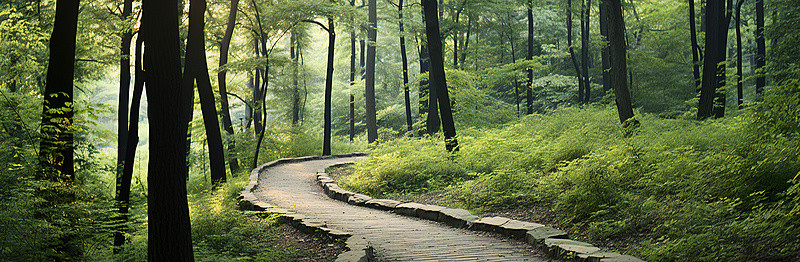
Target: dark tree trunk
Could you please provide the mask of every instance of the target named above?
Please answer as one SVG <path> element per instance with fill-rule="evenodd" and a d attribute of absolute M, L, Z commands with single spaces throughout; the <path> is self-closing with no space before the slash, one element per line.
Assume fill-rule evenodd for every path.
<path fill-rule="evenodd" d="M 455 14 L 454 18 L 453 29 L 453 68 L 458 69 L 458 53 L 460 33 L 458 30 L 460 15 L 461 10 L 458 10 Z"/>
<path fill-rule="evenodd" d="M 700 66 L 702 58 L 701 55 L 701 49 L 698 43 L 697 39 L 697 35 L 695 17 L 695 10 L 694 0 L 689 0 L 689 12 L 690 34 L 692 48 L 693 64 L 693 73 L 695 85 L 696 90 L 699 92 L 701 84 Z"/>
<path fill-rule="evenodd" d="M 467 54 L 468 47 L 469 45 L 472 26 L 472 21 L 473 17 L 469 11 L 467 14 L 468 16 L 467 20 L 468 19 L 466 31 L 466 35 L 463 41 L 460 63 L 462 64 L 462 68 L 466 67 L 465 63 Z"/>
<path fill-rule="evenodd" d="M 743 99 L 743 74 L 742 61 L 743 63 L 742 55 L 742 51 L 741 26 L 741 7 L 745 0 L 738 0 L 736 6 L 736 14 L 735 18 L 736 22 L 735 28 L 737 45 L 737 50 L 736 48 L 737 56 L 737 79 L 736 77 L 737 85 L 737 106 L 742 109 Z"/>
<path fill-rule="evenodd" d="M 43 180 L 70 184 L 74 183 L 73 132 L 72 128 L 74 111 L 73 100 L 73 86 L 75 55 L 77 23 L 79 0 L 61 0 L 56 3 L 56 14 L 50 44 L 50 56 L 47 71 L 43 110 L 39 159 L 41 170 L 37 178 Z"/>
<path fill-rule="evenodd" d="M 756 25 L 755 38 L 757 47 L 756 50 L 756 94 L 761 94 L 766 84 L 765 72 L 764 71 L 766 59 L 766 49 L 764 33 L 764 0 L 755 0 Z"/>
<path fill-rule="evenodd" d="M 114 235 L 114 252 L 117 253 L 121 250 L 121 246 L 125 243 L 125 233 L 128 227 L 124 224 L 128 221 L 130 190 L 136 151 L 138 143 L 138 128 L 140 103 L 145 81 L 141 63 L 142 38 L 137 38 L 135 53 L 135 80 L 132 100 L 130 110 L 130 123 L 127 128 L 128 137 L 125 143 L 126 152 L 124 152 L 123 166 L 121 174 L 117 177 L 116 186 L 116 199 L 120 216 L 120 224 L 119 229 Z"/>
<path fill-rule="evenodd" d="M 611 83 L 610 70 L 609 44 L 605 44 L 601 50 L 602 67 L 603 87 L 603 91 L 607 92 L 612 89 Z M 599 5 L 600 34 L 604 40 L 608 41 L 608 6 L 605 2 L 601 2 Z"/>
<path fill-rule="evenodd" d="M 223 129 L 232 137 L 234 134 L 227 96 L 226 78 L 227 70 L 223 67 L 227 64 L 229 49 L 236 22 L 236 16 L 238 9 L 238 0 L 231 0 L 227 22 L 224 36 L 220 47 L 219 70 L 218 74 L 219 90 L 221 101 L 221 110 Z M 232 173 L 236 173 L 239 168 L 239 164 L 238 159 L 235 154 L 231 154 L 229 161 L 229 166 Z M 232 153 L 235 152 L 235 140 L 231 138 L 228 145 L 228 152 Z"/>
<path fill-rule="evenodd" d="M 626 49 L 622 8 L 621 0 L 602 0 L 608 7 L 609 50 L 611 69 L 610 73 L 611 79 L 611 84 L 614 89 L 616 106 L 617 106 L 619 118 L 623 125 L 628 125 L 627 120 L 634 117 L 630 95 L 626 79 L 627 66 L 626 63 Z"/>
<path fill-rule="evenodd" d="M 258 136 L 263 128 L 261 119 L 262 117 L 261 110 L 262 112 L 262 107 L 261 103 L 263 94 L 261 92 L 261 87 L 262 71 L 260 68 L 256 68 L 255 72 L 254 85 L 252 90 L 253 96 L 253 112 L 252 117 L 254 124 L 255 134 Z M 261 54 L 258 37 L 255 37 L 254 44 L 254 49 L 256 57 L 259 57 Z"/>
<path fill-rule="evenodd" d="M 364 39 L 359 40 L 360 50 L 360 59 L 359 63 L 361 72 L 360 71 L 361 79 L 364 80 L 366 75 L 366 70 L 365 59 L 366 55 L 365 48 L 366 44 Z"/>
<path fill-rule="evenodd" d="M 148 115 L 150 126 L 150 153 L 148 169 L 148 261 L 193 261 L 191 234 L 185 177 L 188 172 L 186 165 L 185 136 L 189 125 L 185 120 L 191 109 L 186 107 L 189 98 L 184 90 L 186 86 L 181 85 L 181 69 L 179 49 L 178 22 L 178 11 L 174 2 L 168 1 L 142 0 L 142 38 L 146 45 L 144 56 L 144 71 L 147 75 L 146 82 L 148 105 Z"/>
<path fill-rule="evenodd" d="M 534 44 L 533 33 L 533 23 L 532 2 L 533 1 L 529 0 L 527 9 L 528 23 L 528 35 L 527 40 L 528 46 L 527 59 L 532 61 L 533 55 L 533 48 Z M 533 76 L 533 72 L 532 68 L 527 70 L 528 75 L 526 92 L 527 92 L 526 100 L 527 104 L 527 114 L 533 114 L 533 94 L 532 90 Z"/>
<path fill-rule="evenodd" d="M 250 128 L 253 118 L 253 107 L 251 107 L 251 103 L 245 103 L 245 128 Z M 247 71 L 248 76 L 248 80 L 246 83 L 247 90 L 250 90 L 252 95 L 255 86 L 254 79 L 253 74 L 255 74 L 251 71 Z"/>
<path fill-rule="evenodd" d="M 191 0 L 189 11 L 189 24 L 187 40 L 183 80 L 184 90 L 191 90 L 196 81 L 204 123 L 208 148 L 211 182 L 215 186 L 226 181 L 226 174 L 223 148 L 219 123 L 217 118 L 217 114 L 213 92 L 210 81 L 205 52 L 204 16 L 206 8 L 206 0 Z"/>
<path fill-rule="evenodd" d="M 367 31 L 368 43 L 366 54 L 365 98 L 366 102 L 366 120 L 368 139 L 369 144 L 376 141 L 377 137 L 376 112 L 374 86 L 375 88 L 375 66 L 376 52 L 377 22 L 376 0 L 368 0 L 368 27 Z"/>
<path fill-rule="evenodd" d="M 290 58 L 292 65 L 292 97 L 291 118 L 291 122 L 294 127 L 299 124 L 300 99 L 299 90 L 299 79 L 298 70 L 299 66 L 298 61 L 298 57 L 296 53 L 296 49 L 298 46 L 298 42 L 297 31 L 291 31 L 290 44 Z"/>
<path fill-rule="evenodd" d="M 355 29 L 353 28 L 350 33 L 350 44 L 351 48 L 350 63 L 350 78 L 349 76 L 350 83 L 349 110 L 349 118 L 350 122 L 349 127 L 349 137 L 351 142 L 354 141 L 355 131 L 355 102 L 353 93 L 355 82 L 355 68 L 356 50 Z M 355 0 L 351 0 L 350 4 L 353 8 L 355 4 Z M 354 19 L 351 19 L 351 22 L 354 22 Z"/>
<path fill-rule="evenodd" d="M 126 27 L 124 29 L 121 36 L 122 43 L 120 49 L 121 58 L 120 59 L 120 82 L 118 105 L 118 118 L 117 129 L 118 133 L 117 148 L 117 154 L 116 177 L 118 180 L 122 175 L 122 171 L 124 164 L 126 148 L 126 144 L 128 139 L 128 108 L 131 76 L 130 71 L 130 51 L 133 32 L 131 28 L 127 28 L 127 23 L 132 11 L 132 0 L 125 0 L 121 17 Z M 116 253 L 120 250 L 115 246 L 114 252 Z"/>
<path fill-rule="evenodd" d="M 518 79 L 516 75 L 516 70 L 515 70 L 513 78 L 514 92 L 516 108 L 516 112 L 518 117 L 520 116 L 521 112 L 520 104 L 519 85 Z M 514 43 L 515 41 L 514 34 L 511 34 L 510 37 L 511 57 L 512 61 L 510 62 L 515 63 L 516 61 L 516 52 Z M 531 13 L 528 18 L 530 19 L 532 15 L 532 13 Z M 529 28 L 529 32 L 530 30 L 532 28 Z M 529 38 L 530 36 L 530 31 L 529 33 Z"/>
<path fill-rule="evenodd" d="M 446 149 L 451 152 L 458 151 L 458 144 L 450 104 L 444 68 L 442 45 L 439 29 L 439 23 L 437 13 L 437 5 L 436 0 L 423 0 L 423 7 L 426 19 L 426 34 L 428 41 L 428 47 L 431 61 L 430 84 L 431 93 L 436 93 L 441 115 L 441 119 L 446 142 Z"/>
<path fill-rule="evenodd" d="M 708 0 L 706 8 L 707 23 L 706 44 L 705 48 L 706 52 L 704 62 L 701 90 L 697 116 L 698 120 L 702 120 L 712 116 L 720 117 L 720 107 L 724 108 L 724 98 L 718 94 L 719 89 L 724 86 L 724 72 L 726 67 L 724 63 L 727 51 L 727 37 L 728 21 L 725 14 L 726 5 L 724 0 Z"/>
<path fill-rule="evenodd" d="M 440 122 L 438 115 L 438 104 L 436 100 L 436 93 L 430 88 L 429 81 L 430 75 L 427 80 L 420 77 L 420 89 L 419 93 L 420 109 L 420 114 L 427 112 L 426 125 L 426 130 L 429 135 L 432 135 L 439 131 Z M 420 51 L 420 74 L 429 73 L 431 64 L 427 41 L 427 39 L 423 36 L 421 40 Z M 422 18 L 423 24 L 426 20 L 424 10 L 422 10 Z M 423 99 L 427 96 L 427 100 Z"/>
<path fill-rule="evenodd" d="M 402 67 L 403 83 L 405 100 L 405 105 L 407 128 L 408 131 L 412 131 L 412 119 L 410 103 L 410 94 L 408 82 L 408 74 L 407 57 L 406 50 L 404 33 L 403 14 L 403 0 L 399 0 L 398 8 L 399 14 L 399 20 L 400 42 L 401 53 Z"/>
<path fill-rule="evenodd" d="M 582 4 L 582 13 L 581 22 L 582 26 L 581 31 L 582 46 L 581 57 L 581 62 L 582 68 L 581 72 L 583 80 L 583 103 L 588 103 L 590 100 L 591 94 L 588 70 L 589 62 L 589 36 L 590 24 L 589 22 L 591 6 L 591 0 L 586 0 L 586 4 Z"/>
<path fill-rule="evenodd" d="M 332 86 L 334 66 L 334 59 L 335 37 L 334 23 L 332 18 L 328 19 L 329 28 L 327 29 L 329 34 L 329 42 L 327 60 L 326 80 L 324 98 L 324 135 L 322 156 L 331 155 L 331 106 Z"/>
<path fill-rule="evenodd" d="M 572 0 L 567 0 L 567 8 L 566 12 L 567 20 L 567 40 L 568 50 L 570 54 L 571 60 L 575 69 L 575 70 L 579 85 L 579 89 L 578 93 L 579 97 L 579 101 L 583 101 L 583 79 L 582 75 L 573 46 L 572 37 Z"/>

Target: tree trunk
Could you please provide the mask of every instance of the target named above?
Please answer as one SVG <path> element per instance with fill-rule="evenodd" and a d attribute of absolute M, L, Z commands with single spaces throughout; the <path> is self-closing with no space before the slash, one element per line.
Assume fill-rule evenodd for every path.
<path fill-rule="evenodd" d="M 463 46 L 460 60 L 463 68 L 465 67 L 465 63 L 467 54 L 467 50 L 469 45 L 472 26 L 472 21 L 473 17 L 469 11 L 467 14 L 468 16 L 467 20 L 468 19 L 466 31 L 466 35 L 463 41 Z"/>
<path fill-rule="evenodd" d="M 236 16 L 238 9 L 238 0 L 231 0 L 229 9 L 229 13 L 224 36 L 220 47 L 219 70 L 218 74 L 219 90 L 221 101 L 221 110 L 223 129 L 227 132 L 229 136 L 233 136 L 234 134 L 227 95 L 226 79 L 227 71 L 224 67 L 227 63 L 228 59 L 229 48 L 236 23 Z M 232 154 L 229 160 L 229 166 L 232 173 L 236 173 L 239 168 L 239 164 L 238 159 L 234 153 L 235 151 L 235 140 L 231 138 L 228 145 L 228 152 Z"/>
<path fill-rule="evenodd" d="M 451 152 L 458 151 L 458 143 L 456 137 L 456 132 L 452 115 L 446 80 L 445 75 L 442 46 L 442 42 L 440 36 L 436 0 L 423 0 L 423 7 L 426 19 L 426 33 L 431 62 L 430 83 L 431 93 L 436 93 L 441 115 L 441 119 L 446 142 L 446 149 Z"/>
<path fill-rule="evenodd" d="M 573 65 L 575 69 L 579 85 L 579 92 L 578 90 L 579 97 L 579 101 L 583 101 L 583 80 L 581 71 L 573 48 L 572 37 L 572 0 L 567 0 L 567 8 L 566 12 L 567 20 L 567 41 L 568 49 Z"/>
<path fill-rule="evenodd" d="M 290 39 L 290 58 L 292 65 L 292 93 L 291 122 L 293 126 L 298 125 L 300 117 L 299 116 L 300 107 L 299 84 L 299 79 L 298 70 L 299 66 L 298 61 L 298 57 L 296 53 L 296 49 L 298 45 L 298 39 L 297 32 L 292 29 Z"/>
<path fill-rule="evenodd" d="M 120 82 L 118 105 L 118 118 L 117 129 L 118 133 L 117 148 L 117 159 L 116 174 L 117 180 L 121 177 L 125 159 L 126 145 L 128 138 L 128 108 L 131 76 L 130 71 L 130 53 L 131 43 L 133 35 L 132 28 L 127 28 L 132 9 L 132 0 L 125 0 L 122 13 L 121 18 L 126 28 L 124 28 L 121 37 L 122 42 L 120 50 L 121 57 L 120 60 Z M 114 253 L 118 253 L 118 249 L 115 245 Z"/>
<path fill-rule="evenodd" d="M 589 40 L 590 20 L 591 0 L 586 0 L 586 4 L 582 4 L 582 13 L 581 22 L 582 26 L 581 35 L 582 43 L 581 60 L 582 70 L 581 70 L 583 81 L 583 103 L 589 103 L 591 94 L 588 69 L 589 63 Z"/>
<path fill-rule="evenodd" d="M 356 50 L 355 43 L 356 45 L 355 34 L 355 29 L 353 28 L 350 32 L 350 44 L 351 48 L 350 63 L 350 78 L 349 76 L 350 85 L 349 108 L 350 106 L 349 117 L 349 137 L 351 142 L 354 141 L 355 131 L 355 102 L 353 93 L 355 81 L 355 68 Z M 350 4 L 352 8 L 355 4 L 355 0 L 351 0 Z M 354 19 L 351 18 L 351 22 L 354 23 Z"/>
<path fill-rule="evenodd" d="M 411 112 L 410 101 L 410 94 L 408 82 L 408 74 L 407 57 L 406 50 L 404 33 L 403 14 L 403 0 L 399 0 L 398 8 L 399 14 L 400 47 L 401 51 L 402 68 L 403 82 L 405 101 L 405 105 L 407 128 L 408 131 L 412 131 L 412 125 L 413 125 Z"/>
<path fill-rule="evenodd" d="M 453 68 L 458 69 L 458 52 L 460 33 L 458 30 L 460 15 L 461 10 L 457 10 L 454 17 L 453 30 Z"/>
<path fill-rule="evenodd" d="M 219 122 L 218 122 L 214 96 L 209 77 L 206 57 L 205 52 L 204 16 L 206 8 L 206 0 L 191 0 L 189 11 L 189 23 L 186 50 L 183 80 L 184 90 L 191 90 L 196 80 L 197 86 L 197 91 L 199 95 L 201 108 L 208 146 L 210 176 L 213 185 L 215 186 L 226 181 L 226 176 L 224 156 Z"/>
<path fill-rule="evenodd" d="M 528 18 L 528 40 L 527 38 L 528 45 L 527 60 L 532 60 L 533 54 L 533 48 L 534 44 L 533 35 L 533 24 L 532 1 L 528 0 L 527 14 Z M 533 114 L 533 94 L 532 90 L 533 78 L 533 72 L 532 68 L 527 70 L 528 75 L 527 86 L 527 100 L 526 98 L 527 106 L 527 114 Z"/>
<path fill-rule="evenodd" d="M 327 60 L 326 80 L 324 98 L 324 134 L 322 156 L 331 155 L 331 106 L 332 86 L 334 66 L 334 59 L 335 37 L 334 23 L 332 17 L 328 19 L 329 26 L 328 30 L 329 36 L 329 42 Z"/>
<path fill-rule="evenodd" d="M 126 141 L 124 141 L 126 150 L 124 153 L 123 165 L 121 174 L 117 177 L 116 186 L 116 198 L 120 221 L 119 229 L 114 235 L 114 254 L 121 252 L 121 247 L 125 242 L 125 233 L 127 230 L 127 225 L 129 209 L 130 189 L 133 172 L 133 168 L 138 141 L 138 128 L 140 103 L 145 81 L 141 63 L 142 37 L 137 38 L 135 52 L 135 80 L 132 100 L 130 110 L 130 123 L 126 129 L 128 136 Z"/>
<path fill-rule="evenodd" d="M 755 38 L 757 47 L 756 50 L 756 94 L 761 94 L 766 84 L 765 72 L 766 50 L 765 40 L 764 33 L 764 0 L 755 0 L 756 25 Z"/>
<path fill-rule="evenodd" d="M 148 169 L 148 261 L 193 261 L 191 234 L 185 177 L 187 173 L 186 162 L 185 140 L 188 124 L 185 120 L 191 109 L 186 107 L 189 98 L 184 90 L 186 86 L 181 85 L 181 71 L 178 29 L 178 11 L 174 2 L 166 1 L 142 0 L 142 38 L 146 45 L 144 56 L 144 70 L 147 75 L 146 82 L 148 105 L 148 115 L 150 126 L 150 153 Z"/>
<path fill-rule="evenodd" d="M 708 0 L 706 8 L 707 23 L 706 44 L 705 48 L 706 52 L 704 63 L 701 90 L 697 116 L 698 120 L 702 120 L 714 115 L 719 117 L 719 107 L 724 107 L 724 100 L 719 101 L 718 89 L 724 86 L 724 72 L 726 67 L 724 63 L 727 51 L 727 35 L 728 23 L 725 16 L 725 0 Z"/>
<path fill-rule="evenodd" d="M 375 87 L 375 69 L 376 49 L 377 25 L 377 21 L 376 0 L 368 0 L 368 27 L 367 31 L 368 43 L 366 54 L 365 98 L 366 102 L 366 120 L 368 139 L 368 143 L 373 143 L 377 138 L 376 111 L 374 87 Z"/>
<path fill-rule="evenodd" d="M 602 67 L 603 87 L 603 91 L 607 92 L 612 89 L 611 82 L 610 69 L 609 44 L 604 44 L 601 50 Z M 604 41 L 608 41 L 608 6 L 605 2 L 601 1 L 599 5 L 600 27 L 600 33 Z"/>
<path fill-rule="evenodd" d="M 77 23 L 79 0 L 61 0 L 56 3 L 56 14 L 50 44 L 50 56 L 45 85 L 39 159 L 41 169 L 38 179 L 70 184 L 74 183 L 73 140 L 73 132 L 72 128 L 74 111 L 73 100 L 73 85 Z"/>
<path fill-rule="evenodd" d="M 737 56 L 737 79 L 736 77 L 737 85 L 737 105 L 741 110 L 743 102 L 743 72 L 742 64 L 743 60 L 742 57 L 742 51 L 741 26 L 741 7 L 745 0 L 738 0 L 736 6 L 736 14 L 735 18 L 736 22 L 735 28 L 737 45 L 737 50 L 736 48 Z"/>
<path fill-rule="evenodd" d="M 628 120 L 634 117 L 632 108 L 630 95 L 626 79 L 627 66 L 626 63 L 626 48 L 624 30 L 624 23 L 622 9 L 622 5 L 620 0 L 603 0 L 608 6 L 609 51 L 611 68 L 610 72 L 611 80 L 611 84 L 614 89 L 616 106 L 617 106 L 619 118 L 621 123 L 626 126 L 630 124 Z M 632 124 L 636 125 L 636 121 Z"/>
<path fill-rule="evenodd" d="M 514 93 L 516 108 L 517 117 L 519 117 L 521 112 L 520 109 L 520 103 L 519 86 L 518 79 L 516 75 L 516 69 L 514 72 L 513 81 L 514 89 Z M 510 37 L 511 57 L 512 61 L 510 62 L 515 63 L 516 61 L 516 57 L 515 53 L 516 53 L 514 42 L 515 42 L 514 34 L 511 34 Z M 530 19 L 532 15 L 532 13 L 531 13 L 528 18 Z M 530 36 L 530 29 L 532 28 L 529 28 L 529 38 Z"/>
<path fill-rule="evenodd" d="M 699 92 L 701 84 L 700 65 L 702 59 L 701 54 L 701 49 L 698 43 L 697 38 L 696 25 L 695 19 L 694 2 L 695 0 L 689 0 L 689 12 L 690 34 L 692 48 L 693 64 L 693 73 L 695 85 L 696 90 Z"/>
<path fill-rule="evenodd" d="M 252 117 L 254 124 L 254 133 L 258 136 L 263 128 L 261 119 L 262 117 L 261 110 L 262 112 L 262 105 L 261 103 L 263 94 L 261 93 L 261 89 L 262 69 L 256 68 L 255 72 L 254 85 L 252 90 L 253 96 L 253 112 Z M 256 57 L 261 57 L 261 52 L 259 46 L 259 42 L 258 37 L 255 37 L 254 44 L 254 49 Z"/>
<path fill-rule="evenodd" d="M 427 112 L 426 125 L 426 132 L 430 135 L 432 135 L 439 131 L 438 104 L 436 101 L 436 94 L 430 89 L 429 82 L 431 81 L 421 78 L 419 79 L 420 87 L 419 96 L 420 106 L 419 113 Z M 420 60 L 420 74 L 425 74 L 430 72 L 430 57 L 428 47 L 427 40 L 424 35 L 421 40 L 419 56 Z M 424 10 L 421 15 L 424 24 L 426 20 Z M 427 100 L 423 99 L 427 96 Z"/>

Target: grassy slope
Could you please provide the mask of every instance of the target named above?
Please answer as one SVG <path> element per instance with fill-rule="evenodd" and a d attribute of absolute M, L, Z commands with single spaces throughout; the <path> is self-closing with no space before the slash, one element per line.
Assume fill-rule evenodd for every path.
<path fill-rule="evenodd" d="M 762 130 L 763 115 L 738 116 L 715 121 L 667 120 L 640 114 L 641 128 L 624 131 L 618 124 L 614 108 L 585 107 L 561 109 L 546 115 L 532 115 L 498 129 L 460 131 L 461 151 L 454 155 L 445 152 L 441 138 L 431 139 L 407 138 L 385 143 L 373 149 L 369 160 L 356 164 L 354 174 L 343 179 L 343 185 L 357 191 L 377 195 L 405 193 L 418 194 L 446 191 L 444 204 L 488 212 L 523 206 L 556 215 L 553 222 L 585 233 L 595 242 L 616 241 L 634 241 L 631 253 L 653 261 L 798 260 L 800 255 L 797 175 L 800 168 L 800 142 L 790 136 L 775 135 Z"/>

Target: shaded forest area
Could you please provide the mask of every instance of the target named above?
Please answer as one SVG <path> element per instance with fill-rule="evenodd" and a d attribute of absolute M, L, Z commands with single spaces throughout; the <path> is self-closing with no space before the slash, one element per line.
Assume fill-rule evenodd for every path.
<path fill-rule="evenodd" d="M 237 211 L 237 198 L 252 167 L 279 158 L 369 150 L 371 158 L 355 165 L 352 174 L 342 178 L 341 186 L 374 196 L 413 197 L 437 195 L 437 203 L 487 214 L 511 210 L 523 218 L 558 225 L 594 243 L 651 261 L 800 261 L 800 103 L 800 7 L 792 0 L 557 0 L 439 0 L 403 1 L 187 0 L 183 1 L 83 0 L 31 1 L 3 0 L 0 7 L 0 259 L 15 261 L 68 261 L 81 260 L 166 261 L 293 260 L 311 251 L 276 245 L 277 218 Z"/>

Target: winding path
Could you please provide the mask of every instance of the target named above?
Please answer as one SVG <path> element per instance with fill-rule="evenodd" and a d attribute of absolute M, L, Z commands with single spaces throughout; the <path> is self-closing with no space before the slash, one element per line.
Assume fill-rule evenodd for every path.
<path fill-rule="evenodd" d="M 260 199 L 282 208 L 292 209 L 303 215 L 324 221 L 328 227 L 350 233 L 355 237 L 364 238 L 372 244 L 379 259 L 389 261 L 548 261 L 532 253 L 526 245 L 520 242 L 481 235 L 462 229 L 456 229 L 434 222 L 402 216 L 383 211 L 350 205 L 327 197 L 315 182 L 316 172 L 323 172 L 325 167 L 336 164 L 361 160 L 366 157 L 345 157 L 283 164 L 268 168 L 259 174 L 259 185 L 254 193 Z"/>

